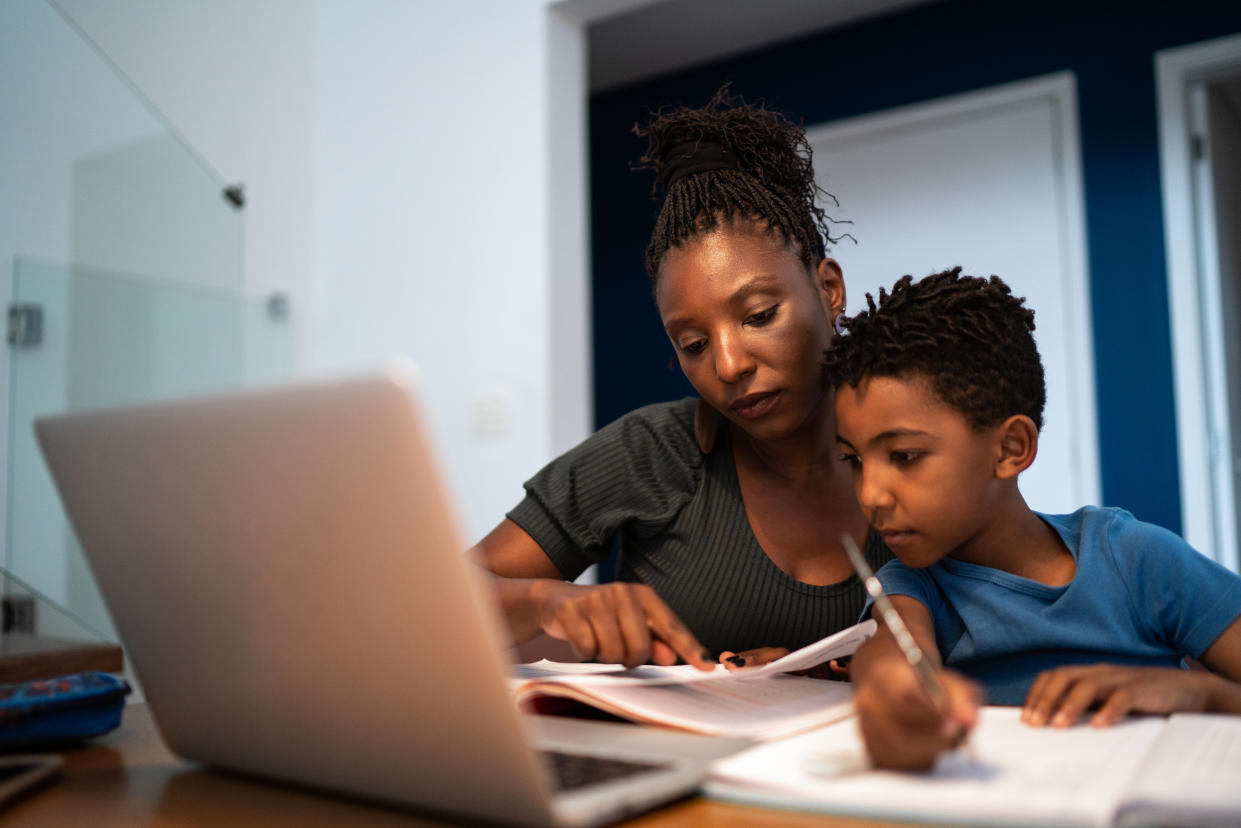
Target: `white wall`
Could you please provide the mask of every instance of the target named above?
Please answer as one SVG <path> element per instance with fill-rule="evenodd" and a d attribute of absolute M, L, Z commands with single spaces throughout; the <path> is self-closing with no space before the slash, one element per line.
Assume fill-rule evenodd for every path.
<path fill-rule="evenodd" d="M 551 113 L 548 10 L 543 0 L 512 2 L 412 3 L 407 0 L 371 0 L 363 5 L 320 0 L 316 47 L 316 274 L 311 311 L 311 364 L 332 369 L 371 362 L 397 350 L 409 354 L 421 365 L 442 460 L 455 481 L 471 541 L 493 526 L 521 495 L 520 483 L 551 456 L 557 382 L 552 373 L 555 349 L 589 353 L 583 325 L 576 341 L 553 341 L 552 263 L 567 255 L 556 246 L 550 219 L 548 129 Z M 579 397 L 567 404 L 584 411 L 586 387 Z M 578 83 L 578 107 L 584 107 L 584 80 Z"/>
<path fill-rule="evenodd" d="M 288 292 L 297 329 L 299 372 L 316 375 L 356 370 L 401 352 L 422 366 L 430 419 L 472 543 L 521 498 L 520 483 L 553 454 L 585 435 L 590 421 L 586 279 L 584 151 L 562 150 L 553 167 L 551 135 L 572 128 L 585 135 L 585 78 L 581 24 L 561 15 L 549 0 L 503 0 L 439 3 L 404 0 L 108 0 L 58 0 L 63 9 L 223 178 L 246 183 L 244 286 L 251 293 Z"/>

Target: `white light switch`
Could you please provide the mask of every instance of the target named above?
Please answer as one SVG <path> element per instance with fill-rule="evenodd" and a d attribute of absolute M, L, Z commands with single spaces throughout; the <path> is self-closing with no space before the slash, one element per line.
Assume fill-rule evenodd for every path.
<path fill-rule="evenodd" d="M 470 433 L 472 437 L 493 439 L 506 437 L 510 430 L 512 396 L 507 386 L 503 382 L 475 388 L 472 396 Z"/>

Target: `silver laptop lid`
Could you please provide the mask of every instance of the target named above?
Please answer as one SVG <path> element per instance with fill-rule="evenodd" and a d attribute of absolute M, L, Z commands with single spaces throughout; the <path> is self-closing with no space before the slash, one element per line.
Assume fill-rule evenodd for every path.
<path fill-rule="evenodd" d="M 395 369 L 384 376 L 44 418 L 36 423 L 38 437 L 69 514 L 165 740 L 178 755 L 210 764 L 420 807 L 510 822 L 549 823 L 552 819 L 546 786 L 505 688 L 498 620 L 474 578 L 411 391 L 411 370 Z"/>

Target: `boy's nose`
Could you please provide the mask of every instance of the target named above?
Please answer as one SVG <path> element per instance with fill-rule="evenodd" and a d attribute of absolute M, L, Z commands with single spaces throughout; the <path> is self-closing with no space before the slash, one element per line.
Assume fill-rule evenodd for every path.
<path fill-rule="evenodd" d="M 868 514 L 891 508 L 894 503 L 894 499 L 889 489 L 884 485 L 878 475 L 862 473 L 857 486 L 857 495 L 860 504 Z"/>

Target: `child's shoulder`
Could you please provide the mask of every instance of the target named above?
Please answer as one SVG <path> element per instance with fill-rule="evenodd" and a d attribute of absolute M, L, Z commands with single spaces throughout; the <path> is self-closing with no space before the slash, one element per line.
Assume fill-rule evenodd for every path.
<path fill-rule="evenodd" d="M 1180 536 L 1164 527 L 1138 519 L 1127 510 L 1116 507 L 1084 506 L 1069 514 L 1039 514 L 1042 518 L 1058 532 L 1070 548 L 1079 558 L 1082 551 L 1100 551 L 1112 557 L 1130 558 L 1134 555 L 1153 555 L 1158 559 L 1194 551 Z"/>
<path fill-rule="evenodd" d="M 1042 519 L 1051 525 L 1063 536 L 1077 537 L 1082 539 L 1107 538 L 1114 540 L 1147 539 L 1171 539 L 1180 540 L 1179 536 L 1164 527 L 1140 520 L 1127 510 L 1117 507 L 1092 506 L 1088 505 L 1066 514 L 1050 514 L 1038 513 Z"/>

